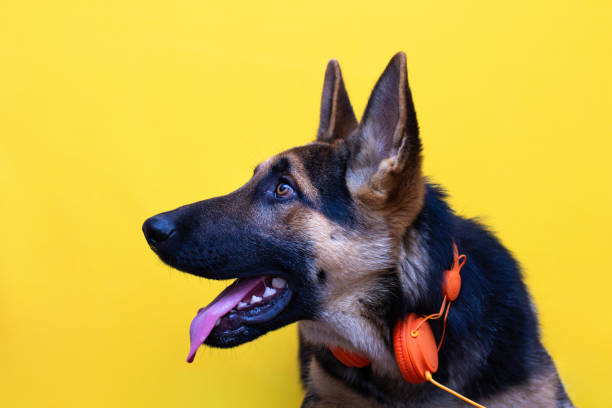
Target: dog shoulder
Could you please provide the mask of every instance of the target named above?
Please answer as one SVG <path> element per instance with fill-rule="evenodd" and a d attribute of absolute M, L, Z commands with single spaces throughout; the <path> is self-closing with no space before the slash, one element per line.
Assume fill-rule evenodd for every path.
<path fill-rule="evenodd" d="M 483 401 L 484 405 L 490 408 L 501 407 L 547 408 L 549 407 L 566 408 L 571 408 L 574 406 L 567 395 L 552 361 L 543 371 L 533 376 L 527 381 L 522 384 L 515 386 L 488 399 Z"/>

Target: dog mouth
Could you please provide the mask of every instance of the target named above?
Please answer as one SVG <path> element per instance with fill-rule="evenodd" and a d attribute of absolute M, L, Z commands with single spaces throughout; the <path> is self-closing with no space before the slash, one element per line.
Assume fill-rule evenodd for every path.
<path fill-rule="evenodd" d="M 234 337 L 245 331 L 247 327 L 266 324 L 279 315 L 287 306 L 291 299 L 291 290 L 286 280 L 276 276 L 262 276 L 253 278 L 241 278 L 237 279 L 225 289 L 207 306 L 199 310 L 190 327 L 190 349 L 186 362 L 192 363 L 199 348 L 212 333 L 218 337 Z"/>

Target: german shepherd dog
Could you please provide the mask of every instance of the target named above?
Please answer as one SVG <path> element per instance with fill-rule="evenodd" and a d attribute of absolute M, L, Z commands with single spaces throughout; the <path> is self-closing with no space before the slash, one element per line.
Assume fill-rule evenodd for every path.
<path fill-rule="evenodd" d="M 181 271 L 211 279 L 237 279 L 208 306 L 200 310 L 191 325 L 190 362 L 201 343 L 222 348 L 238 346 L 291 323 L 299 322 L 301 376 L 306 391 L 302 407 L 465 407 L 465 403 L 428 383 L 412 384 L 403 379 L 395 358 L 392 334 L 395 323 L 408 313 L 431 314 L 440 309 L 442 274 L 453 263 L 453 241 L 468 260 L 461 272 L 462 289 L 448 316 L 444 344 L 439 353 L 437 380 L 487 407 L 572 407 L 552 360 L 540 341 L 536 314 L 516 260 L 487 229 L 475 220 L 459 217 L 448 207 L 443 190 L 427 181 L 422 172 L 421 140 L 407 75 L 405 54 L 395 54 L 375 85 L 360 124 L 355 116 L 336 60 L 330 61 L 325 73 L 317 141 L 281 153 L 258 165 L 248 183 L 230 194 L 187 205 L 149 218 L 142 227 L 149 245 L 162 261 Z M 330 345 L 364 355 L 371 363 L 364 368 L 346 367 L 330 351 Z M 438 319 L 431 324 L 435 339 L 440 339 L 443 323 Z"/>

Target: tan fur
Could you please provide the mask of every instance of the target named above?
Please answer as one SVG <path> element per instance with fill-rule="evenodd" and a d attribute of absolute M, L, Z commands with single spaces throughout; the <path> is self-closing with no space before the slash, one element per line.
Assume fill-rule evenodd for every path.
<path fill-rule="evenodd" d="M 369 304 L 378 304 L 378 298 L 389 295 L 376 286 L 377 278 L 398 263 L 399 255 L 405 255 L 398 231 L 389 227 L 389 221 L 384 215 L 392 215 L 384 205 L 378 207 L 379 214 L 367 205 L 375 204 L 371 199 L 368 203 L 358 202 L 359 227 L 348 230 L 334 223 L 318 212 L 303 206 L 296 207 L 284 215 L 283 224 L 297 233 L 307 235 L 317 256 L 316 266 L 309 278 L 315 282 L 317 270 L 325 270 L 326 282 L 322 289 L 323 297 L 321 311 L 315 322 L 309 321 L 300 322 L 300 329 L 306 339 L 315 344 L 335 345 L 358 351 L 373 360 L 372 368 L 376 372 L 384 375 L 399 376 L 393 356 L 384 345 L 389 339 L 381 336 L 379 327 L 385 323 L 364 319 L 362 314 Z M 260 165 L 257 173 L 264 174 L 281 156 L 290 160 L 292 170 L 290 174 L 304 194 L 314 203 L 320 199 L 305 171 L 300 156 L 291 150 L 273 157 Z M 406 274 L 413 277 L 412 282 L 421 281 L 415 272 Z M 415 210 L 410 210 L 410 217 L 416 216 Z"/>
<path fill-rule="evenodd" d="M 321 137 L 321 140 L 325 140 L 329 141 L 333 140 L 334 132 L 335 132 L 338 110 L 338 96 L 340 88 L 341 80 L 341 74 L 339 66 L 337 62 L 338 61 L 329 61 L 332 65 L 334 70 L 334 79 L 332 95 L 332 110 L 330 114 L 329 127 Z"/>
<path fill-rule="evenodd" d="M 326 271 L 328 278 L 324 290 L 325 296 L 320 314 L 315 321 L 303 321 L 299 323 L 301 333 L 305 340 L 312 344 L 327 346 L 336 345 L 359 353 L 368 357 L 372 362 L 372 369 L 376 374 L 397 378 L 401 378 L 393 355 L 385 345 L 390 341 L 386 333 L 379 330 L 379 325 L 387 322 L 378 322 L 363 317 L 363 308 L 367 308 L 367 303 L 378 304 L 377 298 L 388 296 L 388 292 L 381 292 L 380 287 L 374 292 L 376 277 L 394 265 L 399 265 L 401 270 L 400 278 L 404 280 L 402 287 L 412 290 L 408 295 L 414 297 L 423 292 L 420 286 L 424 280 L 421 275 L 427 271 L 427 257 L 417 236 L 409 240 L 407 246 L 402 245 L 387 227 L 387 223 L 379 217 L 362 215 L 361 220 L 365 225 L 358 229 L 347 231 L 332 223 L 322 215 L 315 212 L 300 211 L 300 216 L 293 221 L 307 234 L 314 245 L 319 267 Z"/>
<path fill-rule="evenodd" d="M 297 231 L 307 234 L 317 256 L 316 270 L 323 269 L 328 279 L 322 290 L 324 295 L 320 314 L 315 322 L 300 323 L 304 336 L 316 344 L 325 343 L 355 350 L 369 357 L 373 362 L 372 367 L 375 372 L 386 375 L 399 375 L 393 356 L 385 346 L 389 339 L 381 336 L 379 327 L 387 323 L 362 318 L 368 304 L 378 304 L 377 298 L 388 296 L 387 292 L 382 291 L 376 285 L 378 277 L 396 265 L 402 265 L 399 258 L 406 255 L 401 239 L 405 231 L 422 208 L 424 196 L 424 183 L 420 170 L 420 160 L 417 166 L 418 172 L 407 177 L 402 172 L 396 173 L 396 169 L 388 169 L 384 166 L 391 166 L 395 162 L 391 159 L 380 164 L 381 169 L 376 174 L 381 179 L 389 175 L 390 183 L 400 183 L 386 186 L 397 193 L 389 197 L 379 188 L 372 188 L 370 183 L 353 193 L 357 206 L 358 228 L 347 230 L 332 222 L 320 213 L 304 208 L 292 212 L 286 221 Z M 307 189 L 313 188 L 305 174 L 299 174 L 302 168 L 299 156 L 290 152 L 283 154 L 295 164 L 297 183 L 305 185 Z M 424 281 L 410 264 L 399 267 L 405 269 L 412 282 L 415 293 L 419 288 L 417 284 Z"/>
<path fill-rule="evenodd" d="M 340 68 L 338 61 L 331 59 L 325 72 L 324 86 L 321 101 L 321 120 L 316 140 L 330 143 L 337 139 L 344 137 L 359 125 L 357 122 L 345 89 Z"/>
<path fill-rule="evenodd" d="M 413 172 L 408 173 L 397 170 L 396 157 L 382 160 L 377 171 L 367 184 L 351 190 L 353 196 L 365 206 L 378 213 L 387 223 L 394 237 L 399 239 L 414 220 L 423 206 L 425 191 L 425 184 L 422 174 L 420 160 Z"/>
<path fill-rule="evenodd" d="M 360 299 L 376 296 L 385 296 L 384 293 L 372 293 L 376 277 L 394 262 L 402 266 L 403 287 L 412 289 L 415 297 L 421 290 L 418 285 L 424 280 L 418 276 L 426 270 L 427 258 L 418 237 L 408 237 L 406 246 L 399 246 L 383 223 L 378 223 L 371 219 L 374 230 L 369 230 L 368 239 L 358 230 L 348 231 L 334 224 L 317 212 L 301 209 L 292 221 L 293 225 L 300 225 L 300 229 L 309 236 L 315 247 L 319 267 L 327 272 L 325 295 L 321 312 L 315 321 L 303 321 L 299 323 L 300 333 L 306 342 L 320 346 L 335 345 L 358 352 L 372 360 L 372 369 L 375 374 L 397 379 L 401 378 L 394 357 L 384 345 L 389 339 L 382 336 L 373 321 L 362 317 Z M 515 387 L 499 395 L 480 402 L 489 407 L 555 407 L 558 378 L 554 366 L 524 384 Z M 367 399 L 326 373 L 313 359 L 310 364 L 308 391 L 319 398 L 306 405 L 312 407 L 380 407 L 376 401 Z M 463 403 L 451 396 L 442 394 L 436 406 L 454 408 L 465 407 Z M 455 387 L 460 384 L 447 384 Z M 311 279 L 317 279 L 314 273 Z"/>
<path fill-rule="evenodd" d="M 301 160 L 299 156 L 290 150 L 279 155 L 276 157 L 283 157 L 287 158 L 290 162 L 292 167 L 291 176 L 292 176 L 304 195 L 313 202 L 319 202 L 319 197 L 318 192 L 313 186 L 308 176 L 307 175 Z"/>
<path fill-rule="evenodd" d="M 318 398 L 319 396 L 320 401 L 310 403 L 307 407 L 328 408 L 351 407 L 366 407 L 377 408 L 381 406 L 371 399 L 367 399 L 356 393 L 339 381 L 328 375 L 320 366 L 314 358 L 310 363 L 310 380 L 309 387 Z"/>
<path fill-rule="evenodd" d="M 338 408 L 342 407 L 379 408 L 387 407 L 387 405 L 382 405 L 372 398 L 366 398 L 326 373 L 316 361 L 312 359 L 309 366 L 310 374 L 309 383 L 307 384 L 309 392 L 319 398 L 304 406 L 310 408 Z M 463 408 L 467 407 L 464 403 L 447 395 L 440 395 L 438 399 L 434 400 L 434 403 L 426 405 L 428 407 Z M 412 404 L 408 401 L 399 401 L 395 406 L 399 407 L 424 408 L 421 404 Z"/>
<path fill-rule="evenodd" d="M 399 239 L 414 220 L 422 208 L 425 191 L 425 184 L 422 173 L 422 158 L 420 154 L 420 143 L 415 143 L 416 134 L 410 134 L 406 128 L 407 110 L 406 91 L 408 87 L 405 54 L 399 53 L 391 62 L 398 64 L 397 101 L 398 116 L 392 136 L 391 148 L 389 152 L 384 130 L 377 121 L 367 120 L 362 124 L 359 149 L 347 172 L 347 185 L 353 197 L 369 209 L 379 214 L 387 223 L 393 235 Z"/>
<path fill-rule="evenodd" d="M 319 285 L 319 308 L 314 319 L 299 322 L 300 335 L 304 342 L 316 347 L 337 346 L 354 351 L 370 359 L 373 374 L 397 384 L 404 384 L 393 354 L 386 345 L 390 342 L 388 330 L 380 330 L 389 323 L 378 320 L 368 307 L 382 304 L 395 288 L 380 288 L 380 276 L 395 268 L 399 269 L 400 284 L 405 296 L 416 300 L 424 292 L 429 259 L 422 242 L 425 237 L 414 234 L 410 227 L 423 207 L 425 192 L 420 145 L 406 129 L 407 116 L 405 55 L 393 61 L 399 64 L 398 103 L 398 118 L 392 136 L 392 147 L 380 136 L 384 129 L 377 122 L 366 123 L 344 140 L 334 140 L 339 112 L 339 91 L 343 86 L 338 64 L 330 61 L 330 77 L 325 79 L 330 100 L 329 127 L 319 134 L 319 140 L 338 144 L 347 143 L 349 149 L 354 148 L 358 136 L 358 147 L 348 163 L 346 183 L 355 204 L 356 225 L 349 228 L 332 222 L 322 214 L 304 205 L 292 209 L 285 214 L 283 222 L 297 234 L 306 234 L 316 256 L 315 264 L 308 278 L 317 285 L 317 271 L 325 271 L 325 283 Z M 326 372 L 314 358 L 309 364 L 308 394 L 317 397 L 306 400 L 309 407 L 379 407 L 379 402 L 363 396 Z M 556 407 L 558 377 L 553 365 L 527 382 L 481 402 L 490 407 Z M 305 170 L 299 150 L 291 150 L 278 155 L 290 159 L 292 169 L 291 176 L 311 202 L 318 203 L 319 197 Z M 436 391 L 427 403 L 452 408 L 465 407 L 464 403 L 448 394 Z M 448 385 L 459 389 L 467 379 L 452 375 Z M 457 363 L 463 366 L 480 358 L 474 354 Z M 397 406 L 423 407 L 408 401 L 397 401 Z M 451 374 L 456 367 L 449 366 Z"/>
<path fill-rule="evenodd" d="M 478 402 L 489 408 L 568 408 L 573 406 L 568 401 L 565 405 L 559 405 L 556 398 L 559 379 L 555 369 L 553 365 L 544 372 L 534 377 L 525 383 L 514 387 L 496 396 Z M 308 390 L 319 397 L 318 401 L 311 402 L 307 407 L 362 407 L 379 408 L 383 406 L 373 400 L 362 396 L 325 372 L 313 358 L 309 366 L 309 377 Z M 425 406 L 436 406 L 448 408 L 457 408 L 469 406 L 458 399 L 447 394 L 438 394 L 436 400 Z M 406 407 L 423 407 L 423 405 L 406 401 L 398 401 L 397 406 Z"/>
<path fill-rule="evenodd" d="M 512 388 L 496 396 L 481 402 L 489 408 L 515 407 L 520 408 L 542 408 L 557 407 L 558 405 L 556 400 L 559 381 L 558 374 L 552 365 L 549 369 L 531 379 L 526 383 Z"/>
<path fill-rule="evenodd" d="M 265 174 L 268 172 L 271 166 L 275 161 L 276 160 L 276 156 L 274 156 L 261 163 L 258 164 L 255 168 L 254 173 L 252 178 L 249 182 L 251 183 L 259 181 L 263 176 Z"/>
<path fill-rule="evenodd" d="M 374 296 L 383 297 L 389 294 L 374 289 L 377 277 L 391 267 L 395 259 L 394 246 L 388 231 L 384 227 L 384 223 L 373 224 L 367 237 L 356 231 L 347 231 L 332 223 L 322 215 L 313 211 L 301 211 L 299 217 L 292 221 L 301 225 L 301 230 L 309 236 L 317 256 L 317 268 L 326 271 L 327 281 L 322 289 L 323 295 L 321 311 L 315 322 L 306 321 L 300 323 L 304 336 L 315 344 L 329 344 L 357 350 L 380 363 L 382 371 L 389 373 L 384 367 L 393 366 L 393 358 L 384 346 L 385 339 L 381 337 L 375 322 L 363 318 L 361 313 L 368 303 L 378 303 Z M 316 279 L 313 273 L 312 280 Z"/>

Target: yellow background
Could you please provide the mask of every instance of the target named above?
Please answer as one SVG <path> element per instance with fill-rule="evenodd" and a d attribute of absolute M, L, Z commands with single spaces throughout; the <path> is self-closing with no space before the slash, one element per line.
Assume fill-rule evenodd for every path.
<path fill-rule="evenodd" d="M 540 314 L 544 342 L 555 359 L 572 399 L 581 407 L 607 406 L 612 318 L 608 310 L 612 280 L 611 221 L 611 9 L 609 1 L 405 1 L 394 3 L 316 2 L 100 1 L 1 1 L 0 14 L 0 406 L 89 407 L 297 406 L 301 397 L 297 368 L 295 324 L 235 350 L 201 350 L 194 365 L 185 364 L 190 318 L 225 285 L 178 273 L 158 261 L 142 237 L 141 224 L 148 216 L 186 203 L 233 191 L 250 177 L 254 164 L 281 150 L 311 141 L 315 133 L 324 67 L 329 58 L 339 58 L 356 112 L 362 112 L 373 84 L 393 54 L 402 49 L 408 54 L 409 76 L 422 130 L 426 172 L 449 189 L 455 209 L 468 216 L 481 215 L 520 260 Z"/>

